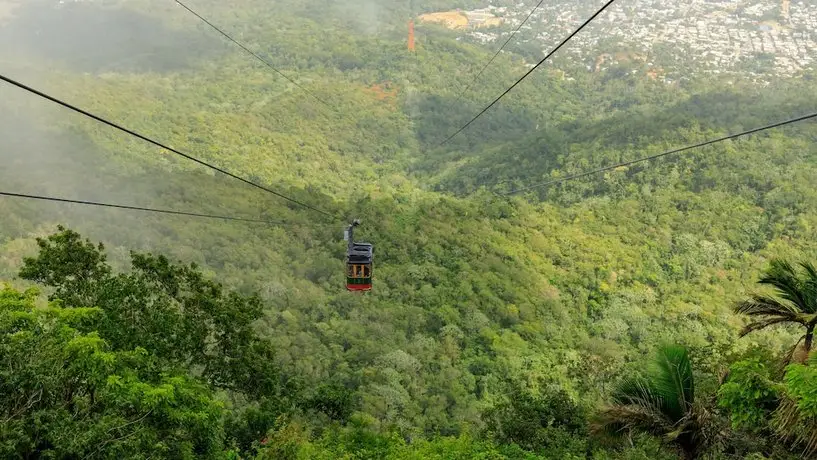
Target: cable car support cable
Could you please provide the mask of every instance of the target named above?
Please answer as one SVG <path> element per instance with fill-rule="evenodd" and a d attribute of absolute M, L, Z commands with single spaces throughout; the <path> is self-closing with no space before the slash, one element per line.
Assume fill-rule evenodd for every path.
<path fill-rule="evenodd" d="M 167 214 L 196 217 L 221 220 L 268 224 L 273 225 L 287 225 L 291 223 L 258 219 L 245 218 L 233 216 L 229 216 L 190 212 L 162 209 L 143 207 L 97 202 L 82 200 L 77 200 L 62 198 L 0 191 L 0 196 L 45 201 L 92 206 L 113 208 Z"/>
<path fill-rule="evenodd" d="M 532 185 L 508 192 L 498 194 L 502 196 L 507 196 L 530 190 L 581 178 L 622 167 L 656 159 L 666 156 L 702 147 L 768 130 L 786 125 L 813 119 L 817 119 L 817 112 L 764 126 L 706 141 L 657 154 L 604 167 L 576 174 L 553 180 Z"/>
<path fill-rule="evenodd" d="M 470 126 L 475 121 L 491 108 L 525 79 L 544 63 L 553 55 L 604 11 L 617 0 L 608 0 L 604 5 L 560 43 L 540 61 L 513 84 L 476 115 L 468 122 L 438 145 L 439 148 L 444 145 Z"/>
<path fill-rule="evenodd" d="M 540 0 L 536 6 L 530 11 L 526 17 L 510 35 L 504 43 L 481 69 L 464 90 L 460 93 L 455 102 L 455 104 L 466 94 L 477 81 L 488 67 L 489 67 L 509 43 L 516 35 L 524 24 L 526 24 L 536 10 L 543 4 L 544 0 Z"/>
<path fill-rule="evenodd" d="M 230 41 L 252 56 L 278 74 L 313 98 L 326 106 L 332 110 L 335 111 L 334 107 L 313 93 L 279 70 L 267 60 L 263 58 L 257 53 L 251 50 L 228 34 L 220 28 L 199 14 L 180 0 L 173 0 L 179 5 Z"/>
<path fill-rule="evenodd" d="M 335 219 L 337 218 L 330 213 L 284 195 L 269 188 L 246 179 L 229 172 L 219 167 L 184 153 L 180 151 L 141 134 L 100 117 L 82 109 L 9 78 L 0 73 L 0 80 L 55 103 L 111 127 L 180 156 L 194 162 L 252 186 L 310 210 Z"/>

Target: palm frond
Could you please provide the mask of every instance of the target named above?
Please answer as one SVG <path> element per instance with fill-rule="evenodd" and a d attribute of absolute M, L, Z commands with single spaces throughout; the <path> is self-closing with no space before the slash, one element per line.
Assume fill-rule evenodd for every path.
<path fill-rule="evenodd" d="M 645 431 L 661 435 L 672 428 L 672 423 L 661 410 L 662 404 L 660 397 L 652 387 L 650 380 L 641 376 L 623 379 L 614 389 L 611 395 L 614 404 L 603 411 L 591 424 L 591 429 L 597 434 L 601 434 L 614 438 L 636 431 Z"/>
<path fill-rule="evenodd" d="M 774 297 L 761 295 L 752 295 L 750 299 L 738 303 L 732 308 L 736 313 L 751 316 L 783 316 L 796 318 L 802 313 L 797 307 L 786 302 L 782 302 L 778 299 Z"/>
<path fill-rule="evenodd" d="M 646 432 L 657 435 L 663 435 L 673 430 L 675 425 L 663 415 L 657 407 L 637 404 L 629 404 L 627 405 L 615 405 L 608 407 L 592 420 L 590 425 L 591 433 L 597 436 L 605 436 L 613 438 L 618 438 L 636 431 Z"/>
<path fill-rule="evenodd" d="M 641 376 L 631 378 L 627 378 L 623 380 L 614 388 L 611 396 L 615 404 L 622 405 L 638 405 L 653 406 L 657 404 L 655 392 L 650 386 L 650 382 Z"/>
<path fill-rule="evenodd" d="M 741 331 L 739 335 L 741 338 L 752 332 L 763 329 L 774 324 L 796 322 L 802 324 L 801 321 L 792 320 L 791 318 L 783 317 L 774 317 L 761 320 L 755 321 L 746 325 Z"/>
<path fill-rule="evenodd" d="M 612 395 L 614 404 L 606 408 L 590 422 L 593 435 L 616 438 L 638 431 L 656 435 L 678 446 L 689 456 L 704 448 L 712 437 L 705 431 L 711 428 L 709 413 L 694 401 L 694 381 L 690 359 L 686 348 L 678 345 L 666 345 L 659 348 L 656 356 L 646 375 L 624 380 L 616 388 Z"/>
<path fill-rule="evenodd" d="M 817 312 L 817 268 L 810 262 L 801 262 L 800 264 L 804 271 L 805 275 L 801 282 L 804 293 L 803 296 L 805 300 L 804 312 L 813 314 Z"/>
<path fill-rule="evenodd" d="M 781 259 L 773 259 L 761 278 L 760 277 L 759 283 L 774 287 L 780 297 L 793 303 L 799 310 L 804 311 L 808 308 L 806 300 L 803 295 L 803 286 L 797 272 L 789 262 Z"/>
<path fill-rule="evenodd" d="M 694 380 L 692 372 L 692 368 L 687 349 L 679 345 L 666 345 L 659 348 L 650 377 L 650 381 L 661 403 L 661 410 L 675 422 L 679 421 L 688 414 L 694 402 Z"/>
<path fill-rule="evenodd" d="M 694 402 L 694 382 L 691 363 L 686 348 L 679 345 L 666 345 L 659 348 L 646 377 L 638 377 L 623 380 L 615 389 L 612 395 L 613 402 L 618 405 L 625 406 L 629 405 L 647 407 L 661 412 L 674 423 L 682 419 L 687 413 Z"/>
<path fill-rule="evenodd" d="M 699 451 L 707 448 L 715 443 L 720 434 L 720 430 L 718 426 L 714 421 L 713 415 L 704 405 L 696 402 L 681 423 L 685 428 L 684 436 L 688 437 L 684 440 L 693 450 Z"/>
<path fill-rule="evenodd" d="M 773 420 L 773 424 L 777 433 L 781 438 L 790 440 L 797 445 L 803 446 L 804 450 L 804 456 L 809 457 L 817 452 L 817 421 L 810 417 L 802 417 L 800 409 L 797 402 L 789 397 L 784 397 L 774 414 Z"/>

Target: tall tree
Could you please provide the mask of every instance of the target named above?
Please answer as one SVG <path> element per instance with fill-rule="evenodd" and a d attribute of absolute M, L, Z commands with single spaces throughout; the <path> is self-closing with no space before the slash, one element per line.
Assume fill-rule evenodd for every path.
<path fill-rule="evenodd" d="M 741 336 L 778 324 L 799 324 L 805 328 L 805 335 L 801 338 L 806 358 L 812 347 L 814 330 L 817 323 L 817 270 L 812 263 L 804 262 L 800 263 L 801 270 L 796 269 L 791 263 L 780 259 L 773 259 L 758 282 L 774 288 L 774 295 L 760 294 L 754 294 L 750 298 L 735 305 L 734 310 L 738 313 L 751 316 L 754 320 L 743 329 Z M 793 353 L 800 341 L 791 349 Z"/>
<path fill-rule="evenodd" d="M 704 407 L 695 403 L 695 390 L 693 373 L 687 349 L 678 345 L 661 346 L 650 365 L 646 375 L 623 380 L 617 387 L 612 394 L 613 403 L 599 414 L 591 424 L 591 431 L 597 435 L 604 435 L 615 438 L 631 435 L 636 432 L 643 432 L 659 436 L 665 441 L 679 447 L 687 459 L 696 459 L 710 443 L 712 439 L 708 429 L 710 425 L 710 414 Z"/>
<path fill-rule="evenodd" d="M 187 370 L 189 376 L 205 382 L 212 389 L 224 390 L 251 402 L 238 419 L 230 417 L 230 427 L 237 427 L 235 433 L 242 448 L 248 448 L 252 441 L 261 439 L 278 414 L 291 410 L 299 392 L 299 383 L 282 374 L 274 364 L 275 356 L 271 342 L 255 333 L 255 323 L 263 314 L 261 299 L 255 295 L 247 296 L 225 289 L 218 283 L 207 279 L 195 265 L 177 265 L 160 255 L 131 253 L 131 271 L 116 274 L 107 262 L 102 244 L 95 245 L 70 229 L 59 227 L 59 232 L 37 240 L 40 250 L 36 257 L 25 258 L 20 277 L 55 288 L 49 300 L 60 300 L 68 309 L 96 308 L 101 314 L 93 329 L 113 352 L 143 349 L 155 360 L 159 369 Z M 263 412 L 263 417 L 256 417 L 256 409 Z"/>
<path fill-rule="evenodd" d="M 105 313 L 98 332 L 115 350 L 130 350 L 139 345 L 172 365 L 201 368 L 201 374 L 215 387 L 244 392 L 256 397 L 278 395 L 280 376 L 271 362 L 274 353 L 269 342 L 260 338 L 253 329 L 253 323 L 263 316 L 262 304 L 258 296 L 246 296 L 224 289 L 220 284 L 205 278 L 195 265 L 184 266 L 171 263 L 166 257 L 131 252 L 132 270 L 128 273 L 114 273 L 107 262 L 102 243 L 95 245 L 74 231 L 60 226 L 57 233 L 37 240 L 40 250 L 36 257 L 25 258 L 20 277 L 55 288 L 50 300 L 60 300 L 70 307 L 99 308 Z"/>
<path fill-rule="evenodd" d="M 817 359 L 809 357 L 806 365 L 797 363 L 789 365 L 783 378 L 780 404 L 773 414 L 771 425 L 775 430 L 777 434 L 792 442 L 794 446 L 802 448 L 802 455 L 812 458 L 817 454 L 817 365 Z"/>

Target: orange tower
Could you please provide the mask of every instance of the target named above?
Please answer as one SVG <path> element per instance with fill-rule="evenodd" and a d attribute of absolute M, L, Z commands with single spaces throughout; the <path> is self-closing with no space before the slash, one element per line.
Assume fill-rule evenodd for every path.
<path fill-rule="evenodd" d="M 416 51 L 415 50 L 415 38 L 414 21 L 413 19 L 409 21 L 408 46 L 408 50 L 412 52 Z"/>

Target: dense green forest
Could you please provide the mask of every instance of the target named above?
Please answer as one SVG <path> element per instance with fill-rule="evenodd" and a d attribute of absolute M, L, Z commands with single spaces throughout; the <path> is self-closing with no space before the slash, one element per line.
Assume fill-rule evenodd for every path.
<path fill-rule="evenodd" d="M 459 136 L 439 145 L 525 71 L 531 54 L 503 53 L 464 97 L 459 94 L 496 50 L 465 41 L 439 26 L 419 25 L 417 53 L 406 51 L 407 20 L 424 11 L 485 6 L 474 0 L 355 1 L 297 0 L 218 2 L 203 0 L 191 5 L 274 64 L 293 84 L 232 45 L 170 0 L 65 2 L 0 3 L 0 72 L 335 216 L 334 220 L 230 179 L 3 83 L 0 93 L 0 190 L 271 220 L 279 225 L 231 222 L 0 198 L 0 367 L 0 454 L 3 458 L 548 459 L 800 458 L 817 453 L 817 376 L 810 356 L 817 306 L 817 130 L 810 121 L 509 197 L 497 194 L 812 112 L 817 106 L 816 75 L 807 73 L 766 86 L 734 78 L 696 75 L 668 85 L 631 62 L 593 73 L 585 63 L 555 57 Z M 343 227 L 353 217 L 364 221 L 356 235 L 376 245 L 374 290 L 364 295 L 345 292 Z"/>

